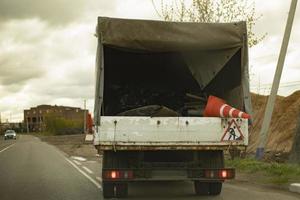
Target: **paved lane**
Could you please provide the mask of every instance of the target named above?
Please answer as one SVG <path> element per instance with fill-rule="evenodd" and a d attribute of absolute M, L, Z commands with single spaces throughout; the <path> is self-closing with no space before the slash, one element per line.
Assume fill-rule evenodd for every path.
<path fill-rule="evenodd" d="M 0 151 L 4 149 L 12 144 L 13 144 L 17 141 L 14 140 L 10 140 L 12 139 L 8 140 L 4 140 L 4 136 L 2 135 L 0 135 Z M 19 134 L 17 137 L 19 138 Z"/>
<path fill-rule="evenodd" d="M 42 142 L 35 137 L 23 135 L 16 143 L 14 146 L 0 153 L 0 200 L 51 200 L 68 200 L 100 199 L 101 195 L 101 191 L 85 177 L 66 161 L 62 153 L 61 153 L 54 147 Z"/>

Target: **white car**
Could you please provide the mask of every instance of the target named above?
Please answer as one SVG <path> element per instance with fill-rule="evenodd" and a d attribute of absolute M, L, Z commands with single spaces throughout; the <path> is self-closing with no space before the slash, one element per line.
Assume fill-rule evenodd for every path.
<path fill-rule="evenodd" d="M 16 141 L 16 132 L 13 130 L 6 130 L 4 136 L 4 140 L 9 139 L 15 139 Z"/>

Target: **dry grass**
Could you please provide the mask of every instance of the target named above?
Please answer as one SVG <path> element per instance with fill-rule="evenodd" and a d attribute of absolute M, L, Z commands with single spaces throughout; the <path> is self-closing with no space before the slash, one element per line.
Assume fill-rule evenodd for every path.
<path fill-rule="evenodd" d="M 79 156 L 87 158 L 91 160 L 95 159 L 96 157 L 97 152 L 94 146 L 89 142 L 85 142 L 85 135 L 83 134 L 79 134 L 75 135 L 61 135 L 57 136 L 49 135 L 34 135 L 37 136 L 42 140 L 57 147 L 62 151 L 69 155 L 70 156 Z"/>

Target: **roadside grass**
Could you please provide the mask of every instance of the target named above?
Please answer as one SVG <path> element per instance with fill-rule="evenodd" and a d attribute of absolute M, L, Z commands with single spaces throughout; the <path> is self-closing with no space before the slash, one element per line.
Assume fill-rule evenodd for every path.
<path fill-rule="evenodd" d="M 245 159 L 226 160 L 226 166 L 236 168 L 237 170 L 238 171 L 253 175 L 257 174 L 265 176 L 266 177 L 261 177 L 256 180 L 260 180 L 264 183 L 271 183 L 277 185 L 283 185 L 296 181 L 300 181 L 300 165 L 288 164 L 272 162 L 268 162 L 258 161 L 252 158 L 247 158 Z"/>

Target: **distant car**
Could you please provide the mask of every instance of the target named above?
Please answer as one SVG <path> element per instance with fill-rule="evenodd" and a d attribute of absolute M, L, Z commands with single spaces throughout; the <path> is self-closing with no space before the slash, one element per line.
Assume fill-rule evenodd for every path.
<path fill-rule="evenodd" d="M 6 130 L 4 136 L 4 140 L 9 139 L 15 139 L 16 141 L 16 132 L 13 130 Z"/>

